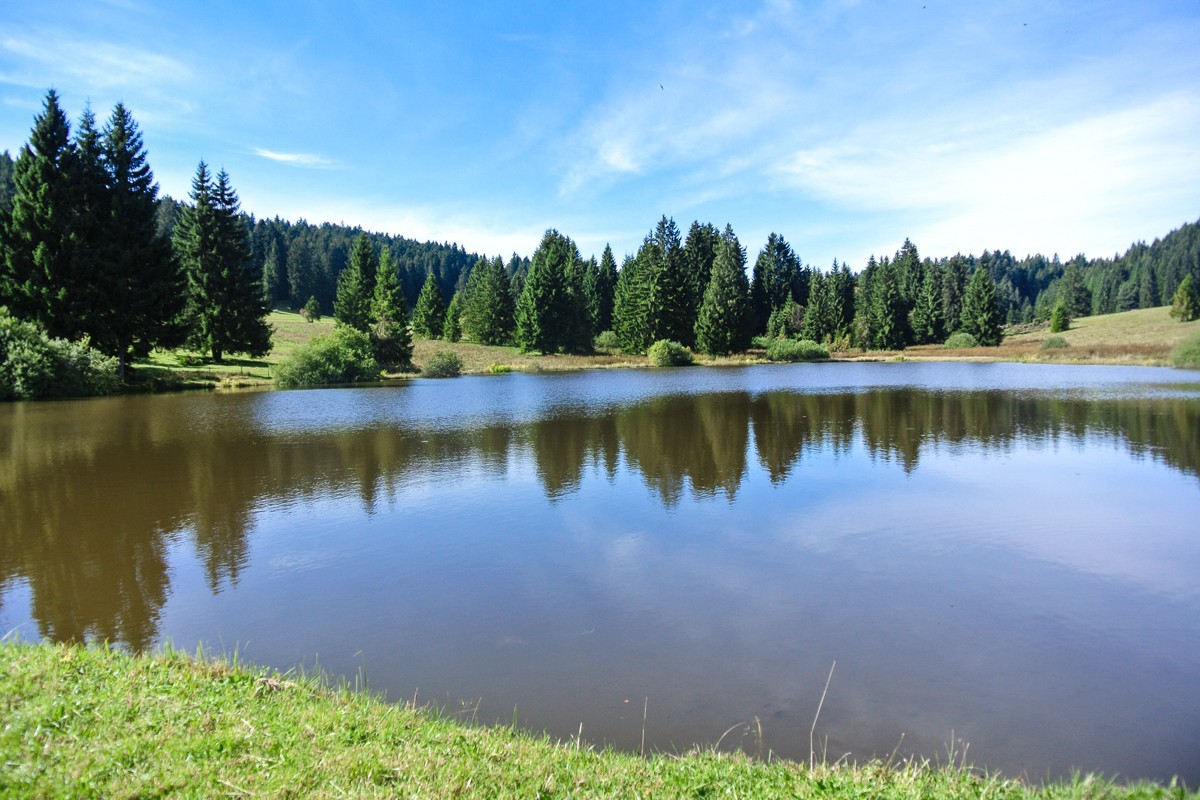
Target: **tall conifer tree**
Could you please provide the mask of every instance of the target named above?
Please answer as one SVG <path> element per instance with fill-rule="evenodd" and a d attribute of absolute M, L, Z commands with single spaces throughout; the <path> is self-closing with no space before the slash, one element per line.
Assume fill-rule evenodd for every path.
<path fill-rule="evenodd" d="M 352 244 L 348 263 L 338 278 L 336 295 L 334 305 L 334 316 L 337 321 L 365 333 L 369 332 L 371 327 L 371 301 L 373 294 L 377 268 L 374 248 L 365 233 L 359 233 Z"/>
<path fill-rule="evenodd" d="M 745 252 L 728 224 L 724 234 L 718 239 L 715 258 L 710 270 L 710 277 L 695 326 L 696 345 L 701 352 L 720 355 L 744 351 L 750 344 L 749 285 L 745 270 Z"/>
<path fill-rule="evenodd" d="M 409 329 L 407 306 L 402 285 L 389 247 L 384 247 L 379 261 L 371 307 L 372 328 L 371 339 L 377 360 L 384 366 L 406 369 L 411 366 L 412 350 L 412 338 Z"/>
<path fill-rule="evenodd" d="M 443 330 L 446 309 L 441 290 L 435 275 L 431 270 L 427 275 L 417 300 L 413 315 L 412 324 L 413 331 L 418 335 L 431 339 L 441 338 Z"/>
<path fill-rule="evenodd" d="M 573 240 L 555 230 L 547 231 L 534 253 L 521 295 L 516 306 L 516 341 L 523 351 L 556 352 L 588 352 L 591 348 L 591 328 L 584 291 L 582 261 Z"/>
<path fill-rule="evenodd" d="M 980 345 L 993 346 L 1000 344 L 1003 337 L 1001 318 L 997 302 L 995 285 L 986 267 L 977 267 L 967 285 L 963 303 L 962 330 L 973 335 Z"/>
<path fill-rule="evenodd" d="M 614 294 L 613 329 L 622 348 L 626 353 L 643 353 L 652 343 L 648 315 L 648 278 L 647 271 L 641 260 L 636 257 L 626 257 L 617 278 Z"/>

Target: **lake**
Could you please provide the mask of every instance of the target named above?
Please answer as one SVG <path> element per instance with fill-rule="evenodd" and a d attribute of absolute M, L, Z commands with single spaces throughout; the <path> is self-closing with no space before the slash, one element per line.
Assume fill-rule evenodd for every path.
<path fill-rule="evenodd" d="M 1039 781 L 1081 770 L 1137 778 L 1200 780 L 1200 373 L 1151 368 L 990 364 L 838 363 L 485 376 L 345 390 L 143 396 L 0 406 L 0 630 L 28 639 L 113 641 L 132 651 L 172 645 L 229 654 L 270 667 L 320 669 L 396 699 L 430 703 L 477 722 L 512 722 L 563 739 L 672 753 L 709 745 L 807 761 L 813 722 L 831 667 L 837 661 L 816 727 L 815 748 L 828 759 L 913 754 L 944 762 L 951 747 L 978 765 Z"/>

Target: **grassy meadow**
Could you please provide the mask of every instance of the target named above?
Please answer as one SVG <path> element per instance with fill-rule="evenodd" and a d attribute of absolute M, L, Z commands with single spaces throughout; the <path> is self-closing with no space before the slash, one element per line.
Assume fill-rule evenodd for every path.
<path fill-rule="evenodd" d="M 852 352 L 835 354 L 836 359 L 968 360 L 1169 366 L 1171 351 L 1189 337 L 1200 333 L 1200 320 L 1181 324 L 1170 318 L 1168 306 L 1072 320 L 1069 330 L 1052 335 L 1047 324 L 1010 327 L 1001 346 L 949 350 L 940 345 L 914 346 L 898 352 Z M 153 387 L 176 388 L 182 386 L 238 388 L 270 386 L 275 364 L 316 335 L 332 330 L 334 318 L 327 316 L 311 323 L 294 311 L 274 310 L 267 319 L 274 331 L 272 352 L 260 360 L 233 355 L 219 366 L 188 350 L 158 351 L 137 364 L 139 378 Z M 413 361 L 419 369 L 436 353 L 448 350 L 460 356 L 465 373 L 483 374 L 495 371 L 518 371 L 531 372 L 648 366 L 646 356 L 599 352 L 591 355 L 546 355 L 522 353 L 518 348 L 436 340 L 415 339 Z M 710 366 L 764 362 L 762 350 L 728 357 L 697 356 L 696 363 Z M 1061 338 L 1057 346 L 1046 347 L 1047 340 Z"/>
<path fill-rule="evenodd" d="M 583 737 L 561 742 L 506 726 L 484 727 L 442 716 L 436 708 L 384 703 L 361 690 L 329 687 L 326 682 L 171 652 L 134 656 L 104 647 L 25 643 L 0 641 L 0 797 L 197 797 L 660 798 L 1013 798 L 1183 798 L 1200 796 L 1175 785 L 1117 783 L 1086 775 L 1064 783 L 1037 785 L 980 772 L 952 751 L 941 764 L 897 758 L 866 764 L 805 764 L 704 748 L 681 754 L 636 754 L 594 749 Z"/>

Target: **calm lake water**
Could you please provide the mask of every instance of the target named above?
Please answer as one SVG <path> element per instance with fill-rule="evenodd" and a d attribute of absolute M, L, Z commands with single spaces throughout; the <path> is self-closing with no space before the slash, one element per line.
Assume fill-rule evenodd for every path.
<path fill-rule="evenodd" d="M 390 698 L 432 702 L 483 722 L 512 721 L 553 736 L 639 750 L 683 751 L 705 744 L 808 760 L 810 729 L 831 664 L 837 664 L 817 727 L 818 749 L 830 758 L 912 753 L 944 761 L 950 742 L 976 764 L 1037 780 L 1081 771 L 1200 782 L 1200 373 L 1156 369 L 1019 365 L 877 363 L 475 377 L 352 390 L 135 397 L 0 406 L 0 630 L 28 639 L 111 640 L 138 651 L 165 643 L 226 653 L 283 669 L 301 665 L 364 680 Z"/>

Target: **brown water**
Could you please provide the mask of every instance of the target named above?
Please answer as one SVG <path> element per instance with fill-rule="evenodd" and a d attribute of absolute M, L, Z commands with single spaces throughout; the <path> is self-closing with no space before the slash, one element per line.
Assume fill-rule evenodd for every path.
<path fill-rule="evenodd" d="M 566 738 L 638 750 L 644 727 L 647 749 L 675 752 L 715 742 L 757 753 L 808 759 L 810 729 L 830 665 L 838 662 L 817 729 L 818 747 L 832 758 L 912 753 L 944 761 L 951 742 L 977 764 L 1038 780 L 1079 770 L 1200 783 L 1200 374 L 1165 370 L 1015 365 L 831 364 L 769 367 L 494 376 L 349 390 L 123 398 L 0 406 L 0 630 L 31 639 L 111 640 L 131 649 L 198 646 L 284 669 L 303 664 L 365 681 L 390 697 L 433 702 L 485 722 L 510 720 Z"/>

